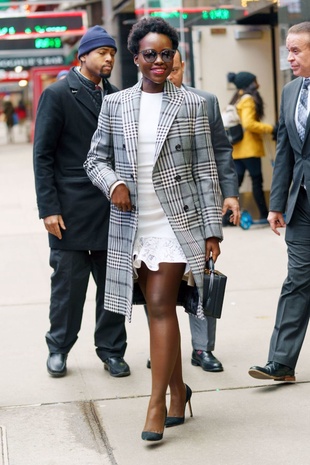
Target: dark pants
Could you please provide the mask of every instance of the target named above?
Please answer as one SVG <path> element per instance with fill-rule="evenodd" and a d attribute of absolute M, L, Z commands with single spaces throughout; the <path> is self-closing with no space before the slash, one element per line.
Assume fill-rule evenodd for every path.
<path fill-rule="evenodd" d="M 278 362 L 294 369 L 301 349 L 309 322 L 310 310 L 310 206 L 305 189 L 301 188 L 294 211 L 292 219 L 286 227 L 286 241 L 288 253 L 288 274 L 283 284 L 278 304 L 275 326 L 273 332 L 271 339 L 268 360 Z"/>
<path fill-rule="evenodd" d="M 261 166 L 261 158 L 251 157 L 250 158 L 240 159 L 234 160 L 236 170 L 238 177 L 238 182 L 239 188 L 243 181 L 246 169 L 249 173 L 252 181 L 252 188 L 253 196 L 259 210 L 261 219 L 266 219 L 268 215 L 268 210 L 263 190 L 263 180 Z"/>
<path fill-rule="evenodd" d="M 50 265 L 54 270 L 51 278 L 50 329 L 45 336 L 50 352 L 67 354 L 77 340 L 82 321 L 83 311 L 90 274 L 92 275 L 97 286 L 96 299 L 96 314 L 95 343 L 97 354 L 102 360 L 112 356 L 123 357 L 127 345 L 126 340 L 125 317 L 121 315 L 104 310 L 104 296 L 106 269 L 106 251 L 71 251 L 55 249 L 50 250 Z"/>
<path fill-rule="evenodd" d="M 189 316 L 190 328 L 191 332 L 192 346 L 194 350 L 213 351 L 215 347 L 216 329 L 216 318 L 207 317 L 203 320 L 199 319 L 190 313 Z"/>

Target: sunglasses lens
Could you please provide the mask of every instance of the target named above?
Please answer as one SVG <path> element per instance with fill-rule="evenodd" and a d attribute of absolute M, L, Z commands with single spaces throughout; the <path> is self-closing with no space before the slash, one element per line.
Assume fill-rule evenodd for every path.
<path fill-rule="evenodd" d="M 151 63 L 155 62 L 157 55 L 156 51 L 149 50 L 149 51 L 142 52 L 142 54 L 146 62 Z"/>
<path fill-rule="evenodd" d="M 175 54 L 175 50 L 170 50 L 166 49 L 168 50 L 164 50 L 158 54 L 158 53 L 154 50 L 145 50 L 138 53 L 142 53 L 144 60 L 148 63 L 154 63 L 156 60 L 159 54 L 161 58 L 164 62 L 168 63 L 172 62 Z"/>
<path fill-rule="evenodd" d="M 168 63 L 172 61 L 174 57 L 175 53 L 173 50 L 165 50 L 163 51 L 162 51 L 161 55 L 164 62 Z"/>

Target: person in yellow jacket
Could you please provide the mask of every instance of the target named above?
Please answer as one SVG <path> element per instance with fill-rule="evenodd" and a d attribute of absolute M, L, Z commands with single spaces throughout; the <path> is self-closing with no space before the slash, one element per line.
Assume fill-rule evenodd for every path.
<path fill-rule="evenodd" d="M 264 103 L 261 96 L 258 91 L 259 86 L 256 76 L 249 72 L 241 72 L 237 73 L 229 73 L 227 77 L 229 82 L 235 83 L 237 90 L 230 103 L 236 106 L 244 132 L 243 139 L 239 142 L 233 145 L 233 150 L 232 154 L 234 161 L 238 177 L 239 188 L 243 181 L 245 172 L 248 171 L 251 176 L 253 196 L 259 210 L 260 216 L 260 220 L 267 222 L 268 210 L 263 190 L 263 179 L 261 165 L 261 159 L 265 154 L 262 137 L 261 134 L 271 134 L 275 136 L 276 129 L 275 126 L 261 122 L 261 120 L 264 116 Z"/>

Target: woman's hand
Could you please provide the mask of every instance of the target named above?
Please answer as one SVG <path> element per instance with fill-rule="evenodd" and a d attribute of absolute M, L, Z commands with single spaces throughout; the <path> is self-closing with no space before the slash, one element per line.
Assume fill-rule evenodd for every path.
<path fill-rule="evenodd" d="M 114 190 L 111 197 L 111 201 L 115 206 L 118 210 L 125 212 L 130 211 L 132 210 L 132 206 L 130 198 L 130 192 L 126 185 L 124 184 L 119 184 Z"/>
<path fill-rule="evenodd" d="M 216 237 L 212 237 L 207 239 L 206 240 L 205 244 L 206 256 L 206 261 L 208 261 L 210 257 L 211 255 L 215 264 L 217 259 L 221 252 L 220 249 L 219 243 L 219 239 Z"/>

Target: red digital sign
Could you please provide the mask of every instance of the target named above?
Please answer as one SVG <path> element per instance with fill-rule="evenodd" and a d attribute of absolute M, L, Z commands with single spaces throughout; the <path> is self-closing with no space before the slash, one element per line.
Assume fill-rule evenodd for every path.
<path fill-rule="evenodd" d="M 76 11 L 74 12 L 54 12 L 32 13 L 25 16 L 3 17 L 0 18 L 0 40 L 3 39 L 20 39 L 44 37 L 56 37 L 70 35 L 82 35 L 87 31 L 86 22 L 86 11 Z"/>

